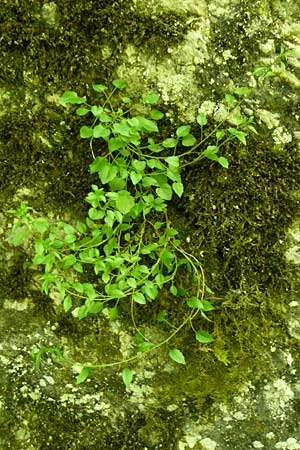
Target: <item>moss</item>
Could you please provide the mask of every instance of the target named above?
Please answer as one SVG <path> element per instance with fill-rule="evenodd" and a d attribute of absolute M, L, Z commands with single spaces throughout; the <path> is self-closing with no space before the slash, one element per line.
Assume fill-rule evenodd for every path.
<path fill-rule="evenodd" d="M 142 414 L 135 403 L 129 411 L 119 375 L 108 373 L 96 374 L 88 388 L 93 392 L 98 375 L 102 383 L 98 388 L 108 392 L 116 412 L 127 410 L 113 422 L 96 413 L 92 418 L 81 406 L 64 407 L 58 402 L 52 404 L 46 396 L 34 401 L 19 397 L 16 405 L 9 401 L 22 386 L 9 383 L 8 401 L 4 427 L 11 430 L 10 448 L 17 450 L 24 444 L 16 439 L 17 422 L 28 421 L 31 444 L 49 448 L 114 449 L 121 450 L 120 442 L 124 443 L 123 448 L 140 449 L 141 443 L 149 448 L 175 448 L 182 420 L 189 414 L 199 415 L 199 410 L 203 411 L 203 420 L 208 422 L 212 404 L 216 401 L 228 402 L 239 386 L 251 379 L 258 382 L 262 377 L 269 378 L 278 368 L 278 361 L 270 352 L 270 341 L 281 347 L 288 343 L 295 352 L 299 346 L 298 341 L 288 339 L 284 318 L 287 290 L 299 290 L 296 272 L 284 259 L 284 236 L 298 209 L 298 197 L 290 195 L 299 187 L 299 149 L 289 145 L 277 152 L 270 143 L 270 131 L 260 128 L 260 139 L 250 141 L 247 148 L 232 144 L 224 150 L 231 164 L 228 172 L 207 161 L 184 170 L 185 197 L 173 205 L 170 216 L 183 237 L 191 236 L 187 249 L 202 260 L 208 285 L 214 289 L 216 310 L 211 314 L 212 322 L 201 319 L 194 322 L 194 327 L 207 329 L 215 335 L 215 342 L 209 346 L 199 346 L 188 327 L 173 343 L 185 353 L 188 366 L 166 371 L 157 369 L 153 382 L 154 400 L 165 408 L 149 408 Z M 183 37 L 185 30 L 184 17 L 173 13 L 163 13 L 151 17 L 145 12 L 138 13 L 120 1 L 111 3 L 88 0 L 77 4 L 64 0 L 57 1 L 55 21 L 46 21 L 42 13 L 43 1 L 11 0 L 1 5 L 2 40 L 5 44 L 1 65 L 0 78 L 10 95 L 9 102 L 2 98 L 3 115 L 0 127 L 1 145 L 1 203 L 8 207 L 19 188 L 30 187 L 35 194 L 29 201 L 36 210 L 58 214 L 82 214 L 84 208 L 82 200 L 88 191 L 92 178 L 87 174 L 90 157 L 83 142 L 78 137 L 79 119 L 66 113 L 49 100 L 50 95 L 72 87 L 83 94 L 92 81 L 106 82 L 112 78 L 125 49 L 130 45 L 143 49 L 151 47 L 156 58 L 162 58 L 167 47 L 175 46 Z M 25 254 L 16 253 L 9 268 L 1 260 L 3 297 L 22 298 L 25 294 L 34 297 L 32 317 L 57 322 L 55 338 L 74 345 L 74 356 L 80 359 L 84 349 L 88 358 L 118 355 L 118 338 L 112 336 L 108 327 L 95 318 L 81 323 L 63 314 L 59 315 L 52 309 L 50 300 L 29 291 L 32 282 L 31 273 L 24 268 Z M 259 2 L 239 2 L 233 18 L 221 17 L 213 23 L 212 44 L 219 56 L 226 50 L 232 51 L 233 57 L 227 68 L 237 84 L 258 54 L 257 41 L 269 36 L 270 28 L 251 34 L 246 34 L 255 23 Z M 292 96 L 288 85 L 270 84 L 267 94 L 258 93 L 261 105 L 274 112 L 287 111 L 280 119 L 287 126 L 291 114 L 297 113 L 297 98 Z M 187 310 L 180 298 L 174 301 L 167 293 L 161 293 L 159 301 L 136 314 L 139 323 L 157 327 L 156 314 L 162 309 L 166 310 L 171 320 L 178 324 Z M 215 90 L 209 92 L 218 99 L 230 80 L 228 75 L 219 75 L 220 69 L 212 58 L 210 70 L 198 73 L 199 85 L 213 76 L 218 79 Z M 181 406 L 178 412 L 171 414 L 165 409 L 173 402 Z M 130 314 L 125 305 L 123 310 L 126 324 Z M 272 2 L 264 2 L 266 10 Z M 162 333 L 169 331 L 162 325 Z"/>
<path fill-rule="evenodd" d="M 299 150 L 292 146 L 286 147 L 286 151 L 277 154 L 261 146 L 259 142 L 251 142 L 247 147 L 247 153 L 237 145 L 231 145 L 226 155 L 232 164 L 227 172 L 206 161 L 186 174 L 186 193 L 181 212 L 186 211 L 193 236 L 191 248 L 197 254 L 202 250 L 204 265 L 209 268 L 207 276 L 218 292 L 225 292 L 229 289 L 239 289 L 242 282 L 256 286 L 263 291 L 284 290 L 292 280 L 289 275 L 290 267 L 285 264 L 283 253 L 283 239 L 288 226 L 295 217 L 298 201 L 289 194 L 296 190 L 299 183 L 299 174 L 297 169 L 299 162 Z"/>

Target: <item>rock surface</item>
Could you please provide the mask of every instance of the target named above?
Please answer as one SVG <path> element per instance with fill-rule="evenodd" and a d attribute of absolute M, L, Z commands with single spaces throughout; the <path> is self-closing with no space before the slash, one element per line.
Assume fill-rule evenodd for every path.
<path fill-rule="evenodd" d="M 126 450 L 203 450 L 300 449 L 300 360 L 299 356 L 300 326 L 299 279 L 300 249 L 299 207 L 300 171 L 299 87 L 300 83 L 300 9 L 297 1 L 261 0 L 177 0 L 121 1 L 88 0 L 82 1 L 2 0 L 0 8 L 1 35 L 0 142 L 1 167 L 0 268 L 0 447 L 4 450 Z M 79 362 L 94 360 L 112 360 L 126 357 L 132 346 L 132 325 L 126 316 L 110 323 L 102 316 L 79 321 L 58 309 L 54 300 L 41 294 L 33 275 L 27 267 L 28 253 L 26 248 L 11 248 L 6 237 L 11 225 L 4 212 L 25 200 L 39 212 L 57 217 L 76 217 L 81 211 L 90 183 L 87 169 L 90 162 L 85 143 L 78 137 L 79 119 L 64 113 L 57 100 L 63 91 L 74 89 L 84 95 L 93 82 L 105 83 L 117 77 L 126 78 L 133 93 L 142 93 L 148 89 L 160 91 L 171 129 L 182 123 L 193 123 L 198 112 L 205 111 L 216 124 L 224 117 L 224 96 L 232 87 L 251 86 L 255 91 L 240 113 L 254 114 L 259 135 L 249 138 L 247 147 L 238 142 L 223 149 L 231 165 L 227 171 L 205 160 L 183 172 L 185 191 L 183 200 L 174 205 L 173 219 L 189 245 L 189 251 L 202 259 L 206 276 L 218 299 L 212 325 L 215 339 L 212 346 L 197 345 L 188 331 L 179 340 L 188 361 L 184 368 L 170 362 L 163 350 L 139 361 L 133 369 L 133 384 L 125 391 L 119 371 L 112 368 L 93 372 L 84 384 L 74 385 L 78 366 L 68 367 L 46 353 L 37 371 L 31 356 L 33 348 L 61 346 L 67 356 Z M 277 70 L 277 76 L 259 85 L 252 73 L 254 68 L 262 66 Z M 284 71 L 278 71 L 280 48 L 291 51 Z M 164 333 L 150 317 L 145 326 L 154 337 Z"/>

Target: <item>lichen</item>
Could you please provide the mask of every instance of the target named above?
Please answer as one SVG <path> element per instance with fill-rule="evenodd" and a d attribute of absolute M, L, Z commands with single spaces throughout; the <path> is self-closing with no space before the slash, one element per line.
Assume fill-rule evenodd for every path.
<path fill-rule="evenodd" d="M 210 114 L 210 130 L 224 111 L 222 97 L 233 87 L 250 83 L 256 92 L 246 106 L 255 116 L 260 136 L 249 138 L 247 148 L 238 143 L 226 146 L 223 151 L 231 163 L 228 172 L 206 160 L 184 171 L 185 197 L 172 205 L 170 218 L 180 231 L 189 252 L 201 257 L 207 283 L 215 292 L 215 309 L 211 323 L 201 319 L 193 326 L 205 327 L 215 335 L 215 342 L 209 347 L 197 345 L 189 328 L 174 342 L 185 352 L 187 366 L 180 368 L 168 360 L 165 348 L 148 360 L 142 360 L 133 368 L 134 378 L 131 388 L 125 391 L 119 371 L 93 371 L 85 385 L 74 386 L 76 372 L 45 355 L 39 371 L 35 370 L 30 353 L 34 345 L 62 345 L 66 355 L 80 361 L 117 359 L 129 353 L 133 338 L 129 313 L 111 325 L 104 317 L 81 323 L 56 308 L 51 298 L 40 295 L 27 264 L 26 252 L 10 248 L 3 237 L 7 221 L 1 216 L 1 348 L 1 392 L 0 437 L 1 447 L 14 450 L 57 449 L 114 450 L 124 448 L 219 450 L 238 450 L 242 448 L 299 449 L 299 356 L 299 295 L 299 137 L 299 8 L 297 2 L 267 0 L 245 1 L 137 1 L 129 3 L 87 0 L 83 2 L 53 1 L 2 0 L 0 14 L 2 25 L 1 94 L 1 202 L 5 210 L 27 199 L 38 212 L 73 218 L 84 214 L 83 200 L 91 182 L 88 172 L 90 157 L 85 144 L 79 138 L 80 118 L 65 114 L 56 101 L 63 91 L 72 88 L 84 93 L 94 81 L 106 83 L 116 76 L 127 78 L 136 94 L 148 89 L 160 90 L 169 122 L 193 121 L 199 109 Z M 259 87 L 251 75 L 253 67 L 273 62 L 281 45 L 295 51 L 285 73 Z M 162 292 L 159 303 L 178 323 L 184 313 L 183 305 Z M 156 323 L 151 307 L 141 317 L 152 337 L 164 336 L 169 330 Z"/>

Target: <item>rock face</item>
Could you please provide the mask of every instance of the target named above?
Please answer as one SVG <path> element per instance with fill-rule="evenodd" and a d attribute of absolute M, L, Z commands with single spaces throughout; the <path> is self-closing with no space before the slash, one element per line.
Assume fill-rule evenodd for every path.
<path fill-rule="evenodd" d="M 177 0 L 121 1 L 88 0 L 82 1 L 2 0 L 0 8 L 1 36 L 0 138 L 1 172 L 0 261 L 0 448 L 10 450 L 107 450 L 189 450 L 300 449 L 300 361 L 299 357 L 300 317 L 299 289 L 300 239 L 299 217 L 300 161 L 299 95 L 300 77 L 300 9 L 297 1 L 257 0 Z M 88 168 L 90 158 L 85 141 L 79 138 L 80 119 L 62 109 L 57 100 L 64 91 L 74 89 L 81 95 L 89 94 L 91 83 L 108 83 L 115 78 L 127 79 L 131 95 L 138 95 L 150 89 L 160 92 L 166 117 L 165 132 L 169 135 L 181 124 L 193 124 L 198 113 L 205 112 L 213 125 L 222 122 L 226 113 L 224 95 L 241 86 L 249 86 L 254 92 L 240 107 L 238 114 L 254 116 L 258 133 L 249 136 L 246 145 L 239 141 L 224 146 L 222 151 L 231 164 L 227 170 L 208 160 L 202 160 L 182 172 L 185 188 L 183 199 L 173 203 L 171 217 L 186 242 L 188 252 L 201 259 L 207 283 L 214 292 L 216 308 L 208 325 L 216 340 L 208 346 L 195 342 L 189 329 L 176 339 L 186 358 L 186 366 L 177 365 L 168 359 L 164 348 L 140 360 L 132 367 L 134 381 L 125 390 L 119 370 L 112 368 L 92 372 L 84 384 L 74 385 L 79 368 L 75 363 L 71 367 L 46 352 L 37 370 L 31 356 L 43 346 L 62 349 L 65 356 L 79 363 L 126 359 L 135 345 L 135 332 L 129 313 L 110 322 L 103 313 L 80 321 L 63 311 L 53 295 L 43 296 L 34 273 L 28 267 L 31 246 L 13 247 L 6 241 L 12 222 L 4 212 L 25 200 L 39 213 L 54 218 L 80 218 L 85 210 L 84 199 L 91 183 Z M 164 339 L 166 330 L 153 318 L 160 308 L 154 305 L 141 317 L 143 326 L 153 339 Z M 163 293 L 158 301 L 176 319 L 181 310 L 180 304 L 172 305 L 169 296 Z M 272 75 L 259 83 L 252 71 L 263 66 Z M 208 323 L 202 318 L 199 325 L 205 327 Z"/>

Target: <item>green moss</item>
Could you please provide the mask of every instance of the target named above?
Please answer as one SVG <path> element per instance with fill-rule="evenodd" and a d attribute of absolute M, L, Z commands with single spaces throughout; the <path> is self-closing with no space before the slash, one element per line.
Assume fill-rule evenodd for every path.
<path fill-rule="evenodd" d="M 194 324 L 195 328 L 204 328 L 215 334 L 215 342 L 209 346 L 200 346 L 194 339 L 192 331 L 188 329 L 173 343 L 185 353 L 188 366 L 171 371 L 158 370 L 153 380 L 154 400 L 167 407 L 172 402 L 183 406 L 174 415 L 153 407 L 143 414 L 135 406 L 112 425 L 99 414 L 92 418 L 78 405 L 74 408 L 62 408 L 59 403 L 50 405 L 45 397 L 33 402 L 21 397 L 18 404 L 7 404 L 12 418 L 28 421 L 33 445 L 56 449 L 72 445 L 76 448 L 91 450 L 95 448 L 121 450 L 120 441 L 129 449 L 141 449 L 141 442 L 151 448 L 160 445 L 167 449 L 176 445 L 181 420 L 186 412 L 198 414 L 201 407 L 205 420 L 209 420 L 210 406 L 214 400 L 228 401 L 240 385 L 251 379 L 269 378 L 278 367 L 277 362 L 270 352 L 270 341 L 279 347 L 289 343 L 291 350 L 297 350 L 297 342 L 288 340 L 284 319 L 284 308 L 288 290 L 298 291 L 297 270 L 284 261 L 284 236 L 296 214 L 299 198 L 290 194 L 299 190 L 299 149 L 291 145 L 277 153 L 272 145 L 269 131 L 260 128 L 260 137 L 245 148 L 239 145 L 227 147 L 226 155 L 231 164 L 228 172 L 206 160 L 184 172 L 186 191 L 184 199 L 173 206 L 171 217 L 173 222 L 180 225 L 182 237 L 191 237 L 186 247 L 189 252 L 202 258 L 207 283 L 215 292 L 215 311 L 211 316 L 212 322 L 200 320 Z M 20 188 L 29 187 L 35 194 L 29 201 L 37 211 L 78 214 L 84 209 L 82 200 L 88 191 L 91 179 L 86 173 L 90 159 L 86 146 L 78 137 L 79 119 L 63 115 L 63 110 L 49 101 L 48 95 L 61 92 L 72 87 L 83 93 L 92 81 L 104 82 L 112 78 L 121 54 L 130 43 L 140 48 L 157 47 L 157 57 L 181 40 L 185 31 L 184 18 L 172 13 L 149 18 L 147 14 L 134 12 L 120 1 L 112 3 L 88 1 L 77 4 L 64 0 L 57 1 L 57 24 L 47 23 L 41 14 L 42 0 L 31 2 L 26 0 L 5 2 L 1 5 L 2 37 L 5 47 L 0 65 L 0 79 L 10 95 L 10 100 L 0 99 L 4 112 L 0 126 L 1 146 L 1 203 L 7 208 Z M 96 320 L 84 323 L 63 315 L 57 316 L 50 301 L 31 292 L 32 275 L 24 266 L 25 254 L 14 255 L 13 265 L 8 267 L 1 260 L 1 285 L 3 298 L 21 299 L 25 294 L 34 297 L 33 316 L 59 322 L 55 332 L 57 339 L 72 342 L 90 350 L 89 356 L 117 355 L 118 342 Z M 218 55 L 228 48 L 237 59 L 228 63 L 228 69 L 240 80 L 258 54 L 257 41 L 266 38 L 270 30 L 266 29 L 248 36 L 246 32 L 257 16 L 258 2 L 240 2 L 235 18 L 219 18 L 213 25 L 213 42 Z M 179 323 L 186 311 L 180 300 L 163 293 L 157 302 L 136 315 L 139 323 L 155 327 L 157 313 L 164 308 L 175 323 Z M 274 112 L 285 110 L 286 114 L 281 120 L 287 125 L 291 114 L 296 112 L 298 99 L 290 96 L 289 86 L 276 84 L 276 92 L 259 93 L 260 105 Z M 111 385 L 98 374 L 103 383 L 99 389 L 109 391 L 116 411 L 120 409 L 120 397 L 125 396 L 119 376 L 108 374 Z M 216 89 L 210 93 L 219 98 L 230 77 L 219 73 L 221 68 L 213 65 L 204 74 L 199 72 L 199 84 L 218 74 Z M 16 441 L 13 424 L 10 445 L 16 450 L 24 444 Z M 7 397 L 12 398 L 19 385 L 10 387 Z M 266 9 L 280 2 L 265 2 Z M 129 318 L 130 312 L 124 306 L 124 316 Z M 105 48 L 109 49 L 109 56 L 102 56 Z"/>

